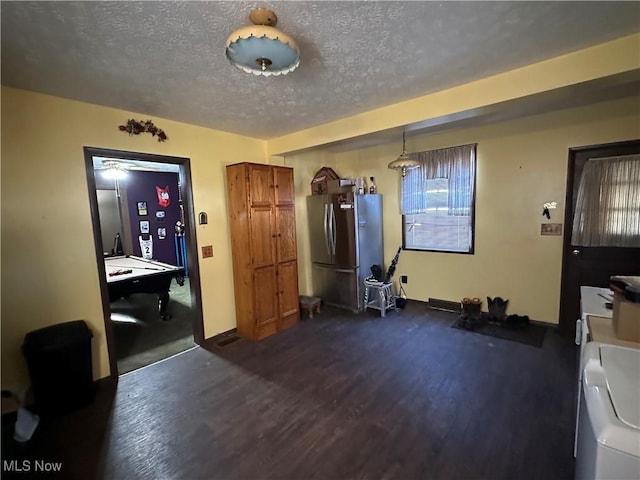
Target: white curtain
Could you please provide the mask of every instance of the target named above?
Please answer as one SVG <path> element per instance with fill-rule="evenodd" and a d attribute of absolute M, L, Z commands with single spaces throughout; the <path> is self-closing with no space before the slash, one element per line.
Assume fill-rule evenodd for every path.
<path fill-rule="evenodd" d="M 640 155 L 624 156 L 598 159 L 598 158 L 589 159 L 585 164 L 579 184 L 572 234 L 572 245 L 587 246 L 640 247 Z"/>
<path fill-rule="evenodd" d="M 421 167 L 409 170 L 406 177 L 401 181 L 401 214 L 406 215 L 426 213 L 429 206 L 426 193 L 427 187 L 427 180 L 437 178 L 448 178 L 448 199 L 449 215 L 458 216 L 467 216 L 471 214 L 474 191 L 476 144 L 471 144 L 435 150 L 415 153 L 409 156 L 421 162 Z"/>

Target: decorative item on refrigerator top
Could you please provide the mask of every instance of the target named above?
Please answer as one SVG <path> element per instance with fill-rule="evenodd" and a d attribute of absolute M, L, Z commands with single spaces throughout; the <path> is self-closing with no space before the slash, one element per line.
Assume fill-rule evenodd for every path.
<path fill-rule="evenodd" d="M 327 190 L 325 193 L 329 194 L 340 193 L 347 193 L 353 191 L 354 184 L 354 180 L 349 178 L 344 179 L 337 179 L 328 181 L 326 186 Z"/>
<path fill-rule="evenodd" d="M 311 193 L 314 195 L 320 195 L 328 193 L 328 182 L 331 180 L 339 180 L 340 178 L 338 174 L 334 170 L 329 167 L 321 167 L 315 174 L 311 182 Z"/>
<path fill-rule="evenodd" d="M 376 194 L 377 192 L 377 186 L 376 184 L 373 176 L 370 177 L 370 179 L 371 185 L 370 183 L 369 189 L 369 193 L 372 194 Z"/>

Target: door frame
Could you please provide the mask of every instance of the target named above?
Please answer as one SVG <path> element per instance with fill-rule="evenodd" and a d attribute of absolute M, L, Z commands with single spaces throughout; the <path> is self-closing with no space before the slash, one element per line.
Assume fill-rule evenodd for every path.
<path fill-rule="evenodd" d="M 194 212 L 190 162 L 189 158 L 124 151 L 83 146 L 84 155 L 96 258 L 98 270 L 106 338 L 110 370 L 110 377 L 117 379 L 118 375 L 117 360 L 115 352 L 115 338 L 113 326 L 110 317 L 110 306 L 104 259 L 102 240 L 100 233 L 100 226 L 93 159 L 96 156 L 109 158 L 179 165 L 183 174 L 184 184 L 182 194 L 187 250 L 187 260 L 189 267 L 190 292 L 191 298 L 196 300 L 192 304 L 196 314 L 192 326 L 194 340 L 199 346 L 204 344 L 204 328 L 201 297 L 201 290 L 196 237 L 196 221 Z"/>
<path fill-rule="evenodd" d="M 570 338 L 575 336 L 575 323 L 577 319 L 565 318 L 572 311 L 567 304 L 568 289 L 572 287 L 569 285 L 568 272 L 571 250 L 571 239 L 574 216 L 573 205 L 577 190 L 574 193 L 574 178 L 576 173 L 576 163 L 586 155 L 600 157 L 607 157 L 625 154 L 630 148 L 640 148 L 640 140 L 632 140 L 569 148 L 568 156 L 567 177 L 565 200 L 565 206 L 563 244 L 560 300 L 559 311 L 559 328 L 562 334 Z"/>

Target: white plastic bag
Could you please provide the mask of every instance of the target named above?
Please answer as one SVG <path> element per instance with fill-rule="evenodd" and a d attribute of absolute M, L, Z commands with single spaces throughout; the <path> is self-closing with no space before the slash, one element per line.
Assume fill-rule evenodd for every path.
<path fill-rule="evenodd" d="M 30 440 L 39 422 L 39 416 L 34 414 L 22 407 L 18 409 L 14 433 L 14 439 L 19 442 L 25 442 Z"/>

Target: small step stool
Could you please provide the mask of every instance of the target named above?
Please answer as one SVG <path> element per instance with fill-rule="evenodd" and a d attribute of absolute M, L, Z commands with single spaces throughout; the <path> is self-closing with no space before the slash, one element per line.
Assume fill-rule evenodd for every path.
<path fill-rule="evenodd" d="M 310 319 L 314 318 L 314 309 L 316 313 L 320 313 L 321 300 L 319 297 L 309 296 L 300 296 L 299 299 L 301 308 L 307 311 L 308 315 Z"/>
<path fill-rule="evenodd" d="M 381 310 L 381 316 L 385 317 L 387 310 L 392 308 L 397 311 L 396 298 L 393 292 L 393 285 L 390 281 L 386 283 L 374 280 L 365 279 L 364 282 L 365 287 L 364 298 L 364 309 L 371 308 Z"/>

